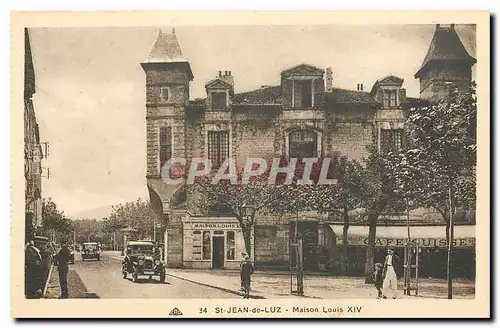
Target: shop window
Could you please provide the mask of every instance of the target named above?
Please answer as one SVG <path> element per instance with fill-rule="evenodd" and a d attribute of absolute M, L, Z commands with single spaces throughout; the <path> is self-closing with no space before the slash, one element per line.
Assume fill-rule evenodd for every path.
<path fill-rule="evenodd" d="M 226 237 L 226 244 L 227 250 L 226 259 L 229 260 L 235 260 L 235 249 L 236 251 L 235 242 L 235 232 L 231 231 L 228 231 Z"/>
<path fill-rule="evenodd" d="M 228 131 L 208 131 L 208 159 L 211 161 L 212 167 L 218 168 L 229 156 L 229 135 Z"/>
<path fill-rule="evenodd" d="M 292 158 L 313 157 L 317 157 L 317 133 L 313 131 L 307 130 L 297 130 L 291 132 L 289 136 L 289 157 Z"/>
<path fill-rule="evenodd" d="M 391 151 L 398 152 L 402 149 L 402 137 L 403 133 L 402 129 L 380 129 L 380 151 L 383 155 Z"/>
<path fill-rule="evenodd" d="M 194 231 L 193 234 L 193 260 L 201 260 L 202 258 L 202 252 L 201 231 Z"/>
<path fill-rule="evenodd" d="M 211 236 L 210 231 L 203 231 L 202 251 L 203 259 L 204 260 L 211 259 Z"/>

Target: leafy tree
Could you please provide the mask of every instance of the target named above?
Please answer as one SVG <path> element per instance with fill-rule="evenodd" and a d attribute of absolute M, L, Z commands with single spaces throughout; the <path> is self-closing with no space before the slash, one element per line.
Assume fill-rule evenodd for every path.
<path fill-rule="evenodd" d="M 471 209 L 475 208 L 476 196 L 476 184 L 475 180 L 476 170 L 476 125 L 477 110 L 474 83 L 467 92 L 454 91 L 449 97 L 431 105 L 412 108 L 407 123 L 407 129 L 409 145 L 405 153 L 395 155 L 390 153 L 386 160 L 386 166 L 390 168 L 389 174 L 396 183 L 395 193 L 401 197 L 411 200 L 414 206 L 419 206 L 436 209 L 442 216 L 446 224 L 446 234 L 448 245 L 447 274 L 448 280 L 448 298 L 452 298 L 451 257 L 453 245 L 453 221 L 457 208 Z"/>
<path fill-rule="evenodd" d="M 112 211 L 109 217 L 104 222 L 103 230 L 108 233 L 118 231 L 122 228 L 127 227 L 132 227 L 136 229 L 140 238 L 152 237 L 154 228 L 153 224 L 155 223 L 156 213 L 151 208 L 149 202 L 139 199 L 135 201 L 117 205 L 112 207 Z"/>
<path fill-rule="evenodd" d="M 340 158 L 339 169 L 340 169 L 338 183 L 330 185 L 318 185 L 313 191 L 314 204 L 317 211 L 321 213 L 326 213 L 337 216 L 342 218 L 343 222 L 342 247 L 341 270 L 344 275 L 347 271 L 346 263 L 347 259 L 348 231 L 350 222 L 350 212 L 359 208 L 361 203 L 361 188 L 363 187 L 362 176 L 363 168 L 359 162 L 342 157 Z"/>
<path fill-rule="evenodd" d="M 57 205 L 53 202 L 51 198 L 43 199 L 42 210 L 42 227 L 43 234 L 50 236 L 52 238 L 56 237 L 54 241 L 61 241 L 61 239 L 68 239 L 71 234 L 73 230 L 72 221 L 65 216 L 64 212 L 58 209 Z"/>

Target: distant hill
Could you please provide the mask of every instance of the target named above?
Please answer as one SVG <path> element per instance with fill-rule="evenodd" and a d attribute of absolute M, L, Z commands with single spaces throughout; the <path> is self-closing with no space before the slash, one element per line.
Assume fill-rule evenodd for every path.
<path fill-rule="evenodd" d="M 108 205 L 110 206 L 104 206 L 79 212 L 74 214 L 68 214 L 67 217 L 73 220 L 80 219 L 101 219 L 104 217 L 108 217 L 111 213 L 112 209 L 112 205 Z"/>

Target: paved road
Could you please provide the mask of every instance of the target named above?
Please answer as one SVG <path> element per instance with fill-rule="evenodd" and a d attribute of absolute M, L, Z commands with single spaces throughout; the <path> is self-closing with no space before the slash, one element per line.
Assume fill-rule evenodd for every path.
<path fill-rule="evenodd" d="M 80 254 L 76 252 L 75 257 L 76 263 L 70 267 L 75 270 L 89 293 L 95 294 L 101 298 L 240 298 L 239 296 L 216 289 L 189 282 L 176 278 L 167 276 L 165 284 L 160 284 L 159 277 L 154 277 L 151 282 L 146 276 L 137 283 L 133 283 L 129 274 L 128 279 L 123 279 L 121 272 L 121 257 L 112 252 L 101 252 L 101 261 L 90 260 L 82 261 Z"/>

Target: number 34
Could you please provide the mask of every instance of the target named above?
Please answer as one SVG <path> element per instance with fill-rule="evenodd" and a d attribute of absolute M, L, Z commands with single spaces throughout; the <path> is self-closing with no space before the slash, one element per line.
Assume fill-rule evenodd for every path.
<path fill-rule="evenodd" d="M 206 313 L 207 313 L 207 308 L 206 307 L 204 308 L 199 308 L 199 314 Z"/>

